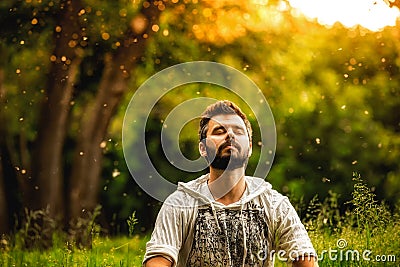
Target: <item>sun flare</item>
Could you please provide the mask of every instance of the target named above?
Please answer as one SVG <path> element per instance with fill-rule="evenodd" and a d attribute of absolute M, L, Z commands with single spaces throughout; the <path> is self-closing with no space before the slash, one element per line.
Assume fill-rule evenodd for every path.
<path fill-rule="evenodd" d="M 342 23 L 344 26 L 349 27 L 360 25 L 372 31 L 378 31 L 387 26 L 392 26 L 396 25 L 396 21 L 400 15 L 400 11 L 396 7 L 391 8 L 382 0 L 289 0 L 292 7 L 298 10 L 306 16 L 310 18 L 316 18 L 320 24 L 327 25 L 332 25 L 338 22 Z"/>

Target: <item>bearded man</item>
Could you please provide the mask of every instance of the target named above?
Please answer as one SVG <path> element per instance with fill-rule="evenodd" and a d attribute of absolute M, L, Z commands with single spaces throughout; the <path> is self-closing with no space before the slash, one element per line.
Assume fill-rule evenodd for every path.
<path fill-rule="evenodd" d="M 273 190 L 271 185 L 263 179 L 244 175 L 248 160 L 252 153 L 252 127 L 245 114 L 232 102 L 225 100 L 208 106 L 201 116 L 199 131 L 199 153 L 209 164 L 209 173 L 187 183 L 179 183 L 177 190 L 166 199 L 158 215 L 153 233 L 147 245 L 143 263 L 144 267 L 183 266 L 227 266 L 231 267 L 248 266 L 273 266 L 275 254 L 296 266 L 317 266 L 316 253 L 305 229 L 288 198 Z"/>

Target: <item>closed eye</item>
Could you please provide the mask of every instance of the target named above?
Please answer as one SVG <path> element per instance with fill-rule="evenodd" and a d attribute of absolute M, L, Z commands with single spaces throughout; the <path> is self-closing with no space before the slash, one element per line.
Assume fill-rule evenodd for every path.
<path fill-rule="evenodd" d="M 234 133 L 238 135 L 242 135 L 246 133 L 245 132 L 244 129 L 240 128 L 236 128 L 238 129 L 234 129 Z"/>
<path fill-rule="evenodd" d="M 219 135 L 219 134 L 223 134 L 227 131 L 226 130 L 224 127 L 220 126 L 218 128 L 217 126 L 214 130 L 213 128 L 212 134 Z"/>
<path fill-rule="evenodd" d="M 216 135 L 225 134 L 227 132 L 226 128 L 222 126 L 217 126 L 219 127 L 214 128 L 212 132 L 212 134 Z M 246 130 L 239 126 L 232 126 L 234 134 L 238 135 L 242 135 L 246 134 Z"/>

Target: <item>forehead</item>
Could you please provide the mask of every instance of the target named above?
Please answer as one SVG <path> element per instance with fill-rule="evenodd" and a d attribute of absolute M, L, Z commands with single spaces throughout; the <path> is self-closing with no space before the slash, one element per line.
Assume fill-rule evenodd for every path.
<path fill-rule="evenodd" d="M 239 127 L 245 129 L 246 129 L 245 123 L 244 122 L 242 118 L 236 114 L 221 114 L 212 117 L 209 122 L 209 129 L 211 129 L 218 126 L 230 127 L 234 126 L 235 127 Z"/>

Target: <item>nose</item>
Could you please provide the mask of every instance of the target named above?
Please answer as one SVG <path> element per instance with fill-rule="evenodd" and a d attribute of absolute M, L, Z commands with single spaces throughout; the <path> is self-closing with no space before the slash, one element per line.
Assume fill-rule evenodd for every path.
<path fill-rule="evenodd" d="M 226 139 L 232 140 L 233 138 L 234 140 L 234 133 L 232 129 L 230 128 L 228 128 L 227 131 L 227 135 Z"/>

